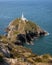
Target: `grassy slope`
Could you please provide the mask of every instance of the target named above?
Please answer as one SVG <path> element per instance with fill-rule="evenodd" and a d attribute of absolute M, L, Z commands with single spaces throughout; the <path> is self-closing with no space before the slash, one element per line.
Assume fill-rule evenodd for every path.
<path fill-rule="evenodd" d="M 10 26 L 15 26 L 15 28 L 16 30 L 15 31 L 16 32 L 16 35 L 19 32 L 19 33 L 24 33 L 25 31 L 32 31 L 32 32 L 34 31 L 34 32 L 40 31 L 42 29 L 36 24 L 31 21 L 25 21 L 25 22 L 19 18 L 19 19 L 16 19 L 10 24 L 10 26 L 9 26 L 10 27 Z M 17 31 L 17 32 L 16 32 Z"/>

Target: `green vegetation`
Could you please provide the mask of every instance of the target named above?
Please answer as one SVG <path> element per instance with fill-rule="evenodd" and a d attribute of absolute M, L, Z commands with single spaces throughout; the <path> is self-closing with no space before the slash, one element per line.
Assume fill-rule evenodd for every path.
<path fill-rule="evenodd" d="M 18 31 L 14 31 L 14 35 L 15 35 L 20 33 Z"/>
<path fill-rule="evenodd" d="M 39 57 L 35 58 L 35 60 L 33 61 L 38 62 L 42 62 L 43 61 L 42 58 L 37 58 Z"/>
<path fill-rule="evenodd" d="M 14 20 L 11 22 L 14 22 L 10 25 L 15 25 L 15 26 L 19 24 L 19 20 L 21 19 L 15 19 L 15 22 Z"/>
<path fill-rule="evenodd" d="M 37 25 L 30 21 L 26 22 L 25 30 L 28 31 L 37 31 L 38 25 Z"/>
<path fill-rule="evenodd" d="M 5 36 L 1 36 L 0 39 L 3 43 L 7 43 L 8 42 L 8 38 Z"/>
<path fill-rule="evenodd" d="M 47 59 L 51 56 L 49 54 L 45 54 L 41 57 L 44 59 Z"/>

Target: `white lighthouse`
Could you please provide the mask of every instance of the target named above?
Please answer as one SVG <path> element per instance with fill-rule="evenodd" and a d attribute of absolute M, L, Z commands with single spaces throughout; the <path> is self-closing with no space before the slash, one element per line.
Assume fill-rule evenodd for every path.
<path fill-rule="evenodd" d="M 24 16 L 22 12 L 22 17 L 20 18 L 24 21 L 27 20 Z"/>

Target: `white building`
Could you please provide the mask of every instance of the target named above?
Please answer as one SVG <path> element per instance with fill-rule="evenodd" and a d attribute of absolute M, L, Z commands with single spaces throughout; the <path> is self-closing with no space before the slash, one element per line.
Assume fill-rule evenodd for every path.
<path fill-rule="evenodd" d="M 22 12 L 22 17 L 21 18 L 24 22 L 25 20 L 28 21 L 24 16 Z"/>

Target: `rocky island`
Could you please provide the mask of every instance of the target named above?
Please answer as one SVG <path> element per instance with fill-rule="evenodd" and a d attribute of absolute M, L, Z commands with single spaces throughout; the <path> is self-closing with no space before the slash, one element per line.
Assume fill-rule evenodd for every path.
<path fill-rule="evenodd" d="M 32 51 L 24 46 L 25 43 L 30 44 L 32 44 L 32 40 L 37 38 L 38 37 L 43 36 L 47 34 L 47 32 L 41 29 L 40 26 L 39 26 L 31 21 L 27 20 L 24 16 L 23 13 L 21 18 L 18 18 L 14 20 L 10 23 L 6 29 L 6 35 L 1 36 L 0 34 L 0 65 L 52 65 L 52 56 L 51 56 L 48 54 L 46 54 L 39 56 L 37 54 L 33 54 Z"/>
<path fill-rule="evenodd" d="M 8 39 L 9 39 L 14 42 L 14 41 L 18 44 L 22 43 L 20 44 L 27 43 L 31 44 L 31 41 L 35 38 L 41 36 L 43 36 L 47 34 L 47 32 L 46 32 L 40 28 L 41 27 L 31 21 L 27 20 L 24 16 L 23 13 L 21 18 L 18 18 L 12 21 L 7 28 L 7 35 Z"/>

